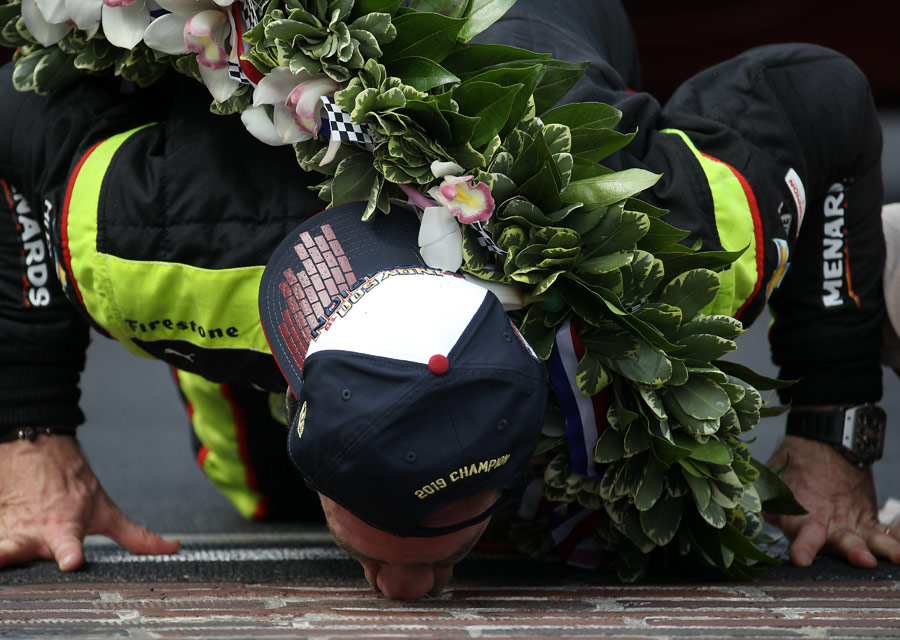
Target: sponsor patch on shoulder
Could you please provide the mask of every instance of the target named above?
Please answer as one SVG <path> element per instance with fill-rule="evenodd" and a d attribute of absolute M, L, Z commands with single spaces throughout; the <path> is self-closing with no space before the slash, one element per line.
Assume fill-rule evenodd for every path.
<path fill-rule="evenodd" d="M 796 233 L 798 234 L 805 214 L 807 203 L 807 199 L 803 183 L 795 169 L 790 168 L 785 176 L 785 181 L 790 192 L 795 202 L 798 215 L 797 220 L 797 229 Z"/>

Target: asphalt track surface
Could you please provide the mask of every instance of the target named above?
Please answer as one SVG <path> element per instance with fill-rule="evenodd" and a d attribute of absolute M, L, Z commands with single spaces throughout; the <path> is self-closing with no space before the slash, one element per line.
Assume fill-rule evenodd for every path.
<path fill-rule="evenodd" d="M 856 570 L 840 560 L 821 558 L 806 570 L 781 565 L 767 570 L 758 582 L 745 584 L 706 582 L 696 576 L 671 576 L 653 583 L 621 585 L 607 574 L 533 562 L 514 555 L 474 553 L 459 565 L 449 590 L 441 596 L 410 603 L 389 602 L 370 592 L 357 565 L 335 546 L 321 524 L 283 525 L 244 522 L 205 480 L 191 457 L 187 423 L 165 366 L 128 355 L 120 346 L 97 336 L 89 352 L 82 405 L 89 419 L 79 433 L 91 464 L 113 500 L 139 523 L 182 540 L 182 550 L 174 556 L 140 557 L 126 553 L 104 538 L 89 538 L 84 569 L 62 575 L 50 561 L 0 571 L 0 637 L 19 638 L 544 638 L 900 638 L 900 569 L 882 563 L 875 571 Z M 890 422 L 885 458 L 875 469 L 879 500 L 900 496 L 900 436 L 896 424 L 900 411 L 900 379 L 886 371 L 884 402 Z M 900 111 L 883 114 L 887 200 L 900 201 Z M 762 319 L 740 339 L 737 360 L 772 376 Z M 755 457 L 765 460 L 783 430 L 783 418 L 765 420 L 752 447 Z"/>

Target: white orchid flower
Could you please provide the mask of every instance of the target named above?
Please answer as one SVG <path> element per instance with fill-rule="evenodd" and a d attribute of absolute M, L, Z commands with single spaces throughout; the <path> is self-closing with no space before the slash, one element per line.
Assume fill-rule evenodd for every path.
<path fill-rule="evenodd" d="M 322 104 L 321 97 L 332 93 L 340 88 L 339 84 L 324 74 L 313 75 L 303 71 L 295 74 L 288 67 L 276 67 L 260 81 L 254 91 L 253 105 L 242 113 L 242 121 L 250 133 L 267 144 L 278 146 L 304 141 L 317 137 Z M 271 105 L 273 110 L 271 120 L 265 105 Z"/>
<path fill-rule="evenodd" d="M 460 225 L 449 211 L 443 206 L 426 207 L 423 212 L 418 237 L 418 242 L 421 256 L 427 265 L 434 268 L 454 272 L 458 270 L 463 263 L 462 244 L 463 239 Z"/>
<path fill-rule="evenodd" d="M 65 6 L 70 19 L 78 29 L 85 31 L 91 36 L 96 33 L 102 22 L 104 36 L 112 45 L 131 50 L 142 40 L 144 32 L 151 22 L 150 11 L 158 7 L 152 0 L 65 0 Z"/>
<path fill-rule="evenodd" d="M 498 298 L 504 310 L 508 312 L 524 308 L 526 306 L 522 292 L 517 286 L 509 284 L 484 280 L 470 274 L 463 274 L 466 280 L 482 287 L 488 290 Z"/>
<path fill-rule="evenodd" d="M 60 41 L 71 30 L 72 25 L 67 22 L 69 17 L 65 12 L 65 0 L 43 0 L 39 3 L 35 0 L 22 0 L 21 12 L 24 23 L 29 32 L 41 45 L 48 47 Z"/>
<path fill-rule="evenodd" d="M 172 55 L 181 55 L 196 52 L 201 77 L 212 95 L 219 102 L 225 101 L 232 96 L 239 83 L 230 77 L 227 68 L 228 59 L 233 56 L 235 28 L 229 7 L 234 0 L 156 0 L 161 7 L 170 12 L 153 20 L 145 30 L 143 36 L 144 42 L 152 49 Z M 230 41 L 230 49 L 226 52 L 226 44 Z"/>

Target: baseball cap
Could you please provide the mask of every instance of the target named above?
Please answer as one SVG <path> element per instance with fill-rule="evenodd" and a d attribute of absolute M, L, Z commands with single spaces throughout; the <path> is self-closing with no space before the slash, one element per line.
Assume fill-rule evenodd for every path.
<path fill-rule="evenodd" d="M 428 267 L 418 253 L 418 219 L 414 213 L 397 208 L 368 222 L 361 221 L 365 203 L 351 203 L 324 210 L 301 224 L 276 248 L 262 276 L 259 299 L 261 321 L 269 346 L 300 407 L 288 431 L 288 454 L 309 485 L 374 527 L 402 537 L 441 536 L 484 520 L 500 502 L 471 520 L 438 528 L 421 524 L 430 515 L 452 503 L 482 491 L 509 489 L 526 469 L 541 430 L 547 397 L 545 369 L 492 293 L 454 273 Z"/>

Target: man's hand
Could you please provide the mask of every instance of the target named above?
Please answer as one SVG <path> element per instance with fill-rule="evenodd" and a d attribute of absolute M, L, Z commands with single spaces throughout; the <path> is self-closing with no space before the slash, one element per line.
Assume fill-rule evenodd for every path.
<path fill-rule="evenodd" d="M 797 500 L 809 513 L 802 516 L 787 516 L 771 515 L 767 518 L 782 530 L 792 542 L 790 549 L 790 559 L 795 566 L 808 567 L 820 551 L 845 557 L 854 567 L 871 568 L 877 565 L 876 555 L 900 565 L 900 526 L 888 531 L 878 523 L 876 497 L 871 469 L 855 467 L 830 445 L 798 437 L 786 436 L 767 464 L 778 469 L 790 460 L 782 479 L 793 491 Z"/>
<path fill-rule="evenodd" d="M 141 554 L 164 554 L 176 552 L 179 546 L 178 540 L 167 541 L 130 520 L 109 498 L 87 463 L 75 438 L 64 436 L 40 436 L 35 441 L 22 440 L 0 445 L 0 568 L 29 562 L 38 559 L 55 559 L 62 571 L 77 570 L 83 564 L 83 538 L 90 534 L 104 534 L 130 551 Z"/>

